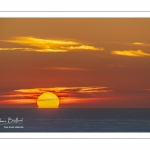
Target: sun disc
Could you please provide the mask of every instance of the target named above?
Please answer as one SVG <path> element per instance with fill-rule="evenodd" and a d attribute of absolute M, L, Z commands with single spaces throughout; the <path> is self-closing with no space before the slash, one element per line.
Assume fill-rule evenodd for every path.
<path fill-rule="evenodd" d="M 59 106 L 59 101 L 58 97 L 54 94 L 50 92 L 45 92 L 47 93 L 44 93 L 38 97 L 37 104 L 39 109 L 40 108 L 58 108 Z"/>

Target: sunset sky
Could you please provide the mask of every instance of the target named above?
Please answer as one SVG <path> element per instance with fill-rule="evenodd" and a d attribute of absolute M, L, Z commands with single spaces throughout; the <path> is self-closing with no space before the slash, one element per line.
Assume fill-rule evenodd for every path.
<path fill-rule="evenodd" d="M 60 101 L 60 108 L 133 108 L 150 108 L 150 23 L 150 18 L 0 18 L 0 108 L 13 108 L 36 108 L 37 106 L 36 102 L 39 96 L 45 92 L 52 92 L 57 95 Z"/>

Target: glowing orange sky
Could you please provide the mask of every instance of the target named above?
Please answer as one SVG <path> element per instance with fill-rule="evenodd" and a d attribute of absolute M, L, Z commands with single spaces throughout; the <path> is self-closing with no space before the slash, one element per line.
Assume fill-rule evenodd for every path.
<path fill-rule="evenodd" d="M 53 92 L 60 98 L 60 107 L 94 107 L 107 108 L 111 107 L 115 108 L 124 107 L 145 107 L 150 108 L 150 56 L 150 43 L 149 39 L 150 23 L 150 18 L 29 18 L 0 18 L 0 68 L 1 72 L 0 77 L 0 107 L 36 107 L 36 101 L 39 95 L 45 92 Z"/>

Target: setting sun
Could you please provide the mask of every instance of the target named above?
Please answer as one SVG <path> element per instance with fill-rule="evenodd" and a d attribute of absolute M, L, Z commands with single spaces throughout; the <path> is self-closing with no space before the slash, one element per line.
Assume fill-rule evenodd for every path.
<path fill-rule="evenodd" d="M 50 92 L 45 92 L 47 93 L 44 93 L 38 97 L 37 104 L 39 109 L 40 108 L 58 108 L 59 104 L 59 100 L 57 96 L 54 94 Z"/>

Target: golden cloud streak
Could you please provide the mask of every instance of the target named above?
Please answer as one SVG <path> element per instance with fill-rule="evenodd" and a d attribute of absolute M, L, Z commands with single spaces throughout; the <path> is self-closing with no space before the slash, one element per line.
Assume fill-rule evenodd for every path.
<path fill-rule="evenodd" d="M 66 40 L 59 40 L 43 39 L 31 37 L 17 37 L 13 40 L 5 40 L 5 42 L 9 42 L 14 43 L 25 45 L 29 45 L 37 47 L 42 47 L 44 48 L 48 46 L 64 45 L 77 45 L 78 43 L 78 42 Z"/>
<path fill-rule="evenodd" d="M 82 93 L 91 92 L 109 92 L 113 90 L 108 90 L 106 89 L 105 91 L 105 87 L 84 87 L 82 88 L 78 91 Z"/>
<path fill-rule="evenodd" d="M 141 50 L 114 50 L 116 51 L 112 51 L 111 54 L 117 55 L 128 56 L 132 56 L 130 57 L 134 56 L 132 57 L 137 57 L 150 56 L 150 54 L 146 53 Z"/>
<path fill-rule="evenodd" d="M 112 92 L 112 90 L 98 90 L 94 89 L 90 90 L 85 90 L 81 89 L 80 92 L 81 93 L 87 93 L 100 92 L 105 92 L 103 93 L 108 92 Z"/>
<path fill-rule="evenodd" d="M 6 50 L 17 51 L 15 50 L 26 51 L 39 52 L 66 52 L 69 50 L 65 50 L 53 49 L 45 48 L 47 49 L 42 49 L 28 48 L 0 48 L 0 50 L 5 51 Z"/>
<path fill-rule="evenodd" d="M 105 42 L 104 43 L 110 44 L 123 45 L 130 46 L 134 46 L 138 47 L 136 46 L 146 47 L 150 47 L 150 44 L 149 43 L 137 42 L 132 42 L 134 43 L 128 42 Z"/>
<path fill-rule="evenodd" d="M 11 50 L 11 51 L 15 50 L 28 51 L 33 51 L 33 48 L 0 48 L 0 50 Z"/>
<path fill-rule="evenodd" d="M 28 93 L 38 93 L 43 89 L 38 88 L 35 88 L 31 89 L 24 89 L 14 90 L 15 92 Z M 47 89 L 47 88 L 46 87 L 46 89 Z M 41 91 L 41 93 L 42 93 L 42 92 Z"/>
<path fill-rule="evenodd" d="M 0 48 L 0 50 L 18 50 L 27 51 L 44 52 L 66 52 L 70 51 L 85 50 L 103 50 L 105 49 L 101 47 L 99 48 L 89 45 L 82 44 L 78 42 L 69 40 L 59 40 L 47 39 L 43 39 L 31 37 L 16 37 L 15 39 L 9 40 L 1 40 L 4 42 L 14 43 L 22 45 L 27 45 L 32 47 L 28 48 Z M 33 48 L 34 47 L 36 48 Z"/>
<path fill-rule="evenodd" d="M 69 50 L 63 50 L 55 49 L 51 49 L 47 48 L 49 49 L 43 49 L 33 50 L 31 51 L 40 52 L 67 52 Z"/>
<path fill-rule="evenodd" d="M 135 42 L 131 44 L 138 45 L 143 45 L 145 43 L 139 42 Z"/>
<path fill-rule="evenodd" d="M 80 46 L 72 46 L 67 49 L 72 50 L 104 50 L 104 48 L 100 47 L 102 48 L 97 48 L 93 46 L 86 45 L 82 45 Z"/>

